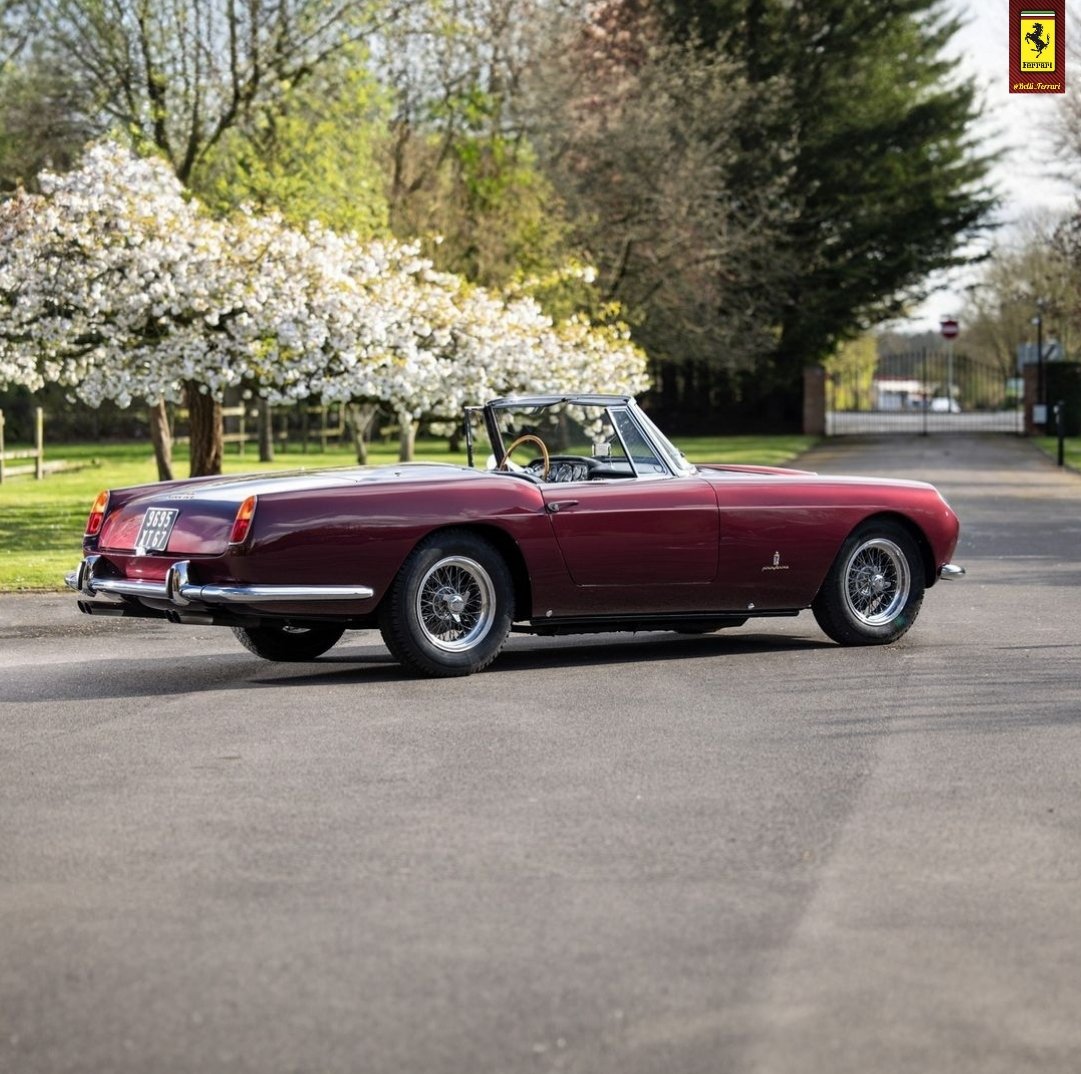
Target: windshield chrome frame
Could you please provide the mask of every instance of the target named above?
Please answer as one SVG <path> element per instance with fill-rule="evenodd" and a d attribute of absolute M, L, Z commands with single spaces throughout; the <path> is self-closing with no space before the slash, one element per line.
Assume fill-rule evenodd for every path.
<path fill-rule="evenodd" d="M 470 466 L 474 466 L 470 428 L 472 414 L 482 410 L 488 437 L 497 460 L 505 455 L 505 446 L 497 418 L 498 412 L 528 409 L 542 409 L 564 404 L 603 408 L 610 420 L 613 410 L 621 410 L 629 415 L 669 476 L 689 476 L 697 472 L 695 468 L 659 429 L 631 396 L 603 396 L 584 394 L 561 396 L 523 396 L 519 398 L 509 397 L 492 400 L 482 407 L 466 407 L 467 447 L 469 452 Z M 644 480 L 627 449 L 617 423 L 612 421 L 613 428 L 623 447 L 636 478 Z"/>
<path fill-rule="evenodd" d="M 479 413 L 484 420 L 485 406 L 465 406 L 463 422 L 467 457 L 467 465 L 471 470 L 475 465 L 475 440 L 473 428 L 473 416 Z"/>
<path fill-rule="evenodd" d="M 687 460 L 683 453 L 676 447 L 639 406 L 636 401 L 631 400 L 627 408 L 634 416 L 643 434 L 652 445 L 663 463 L 674 476 L 689 476 L 697 472 L 697 468 Z"/>

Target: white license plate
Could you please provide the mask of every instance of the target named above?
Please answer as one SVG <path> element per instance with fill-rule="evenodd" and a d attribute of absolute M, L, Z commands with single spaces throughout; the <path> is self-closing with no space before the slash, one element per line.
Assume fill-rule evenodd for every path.
<path fill-rule="evenodd" d="M 179 512 L 175 509 L 164 509 L 152 508 L 145 511 L 136 541 L 136 550 L 138 554 L 166 551 L 171 532 Z"/>

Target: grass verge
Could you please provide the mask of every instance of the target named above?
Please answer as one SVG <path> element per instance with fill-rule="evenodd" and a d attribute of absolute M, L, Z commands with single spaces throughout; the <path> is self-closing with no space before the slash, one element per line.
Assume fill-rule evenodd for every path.
<path fill-rule="evenodd" d="M 1064 439 L 1064 459 L 1065 465 L 1073 469 L 1081 471 L 1081 438 L 1074 438 Z M 1053 437 L 1036 438 L 1035 443 L 1053 460 L 1058 460 L 1058 439 Z"/>
<path fill-rule="evenodd" d="M 51 461 L 62 460 L 71 467 L 38 481 L 28 475 L 9 477 L 0 487 L 0 591 L 62 589 L 64 573 L 74 568 L 81 556 L 81 536 L 90 504 L 98 491 L 156 481 L 156 470 L 149 444 L 130 444 L 86 444 L 46 446 L 46 457 Z M 790 461 L 815 442 L 814 438 L 799 436 L 767 436 L 755 437 L 682 438 L 676 441 L 691 461 L 779 465 Z M 350 465 L 355 461 L 348 449 L 279 452 L 274 463 L 260 465 L 251 445 L 243 456 L 227 450 L 222 469 L 227 473 Z M 465 463 L 464 453 L 449 453 L 445 440 L 418 443 L 417 460 Z M 371 452 L 371 464 L 397 461 L 397 445 L 373 444 Z M 175 461 L 177 475 L 187 474 L 187 457 L 178 450 Z"/>

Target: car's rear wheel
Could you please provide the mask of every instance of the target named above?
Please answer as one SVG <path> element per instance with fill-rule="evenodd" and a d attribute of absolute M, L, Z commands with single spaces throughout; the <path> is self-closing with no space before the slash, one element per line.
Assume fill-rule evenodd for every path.
<path fill-rule="evenodd" d="M 509 633 L 513 610 L 513 580 L 503 557 L 488 541 L 470 532 L 449 530 L 431 535 L 417 546 L 404 563 L 380 608 L 380 628 L 386 645 L 396 659 L 410 670 L 427 676 L 444 677 L 467 675 L 485 668 L 497 656 Z"/>
<path fill-rule="evenodd" d="M 344 633 L 345 627 L 332 623 L 293 624 L 245 628 L 233 627 L 233 633 L 243 646 L 253 653 L 267 660 L 300 662 L 312 660 L 326 652 L 338 642 Z"/>
<path fill-rule="evenodd" d="M 925 585 L 922 558 L 913 537 L 899 525 L 886 521 L 868 523 L 856 530 L 844 543 L 812 605 L 812 610 L 819 625 L 830 638 L 844 645 L 887 644 L 900 638 L 914 623 L 922 603 Z"/>

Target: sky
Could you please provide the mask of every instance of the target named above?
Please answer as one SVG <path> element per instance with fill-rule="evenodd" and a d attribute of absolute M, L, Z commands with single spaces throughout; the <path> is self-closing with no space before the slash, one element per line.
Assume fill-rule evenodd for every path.
<path fill-rule="evenodd" d="M 1008 92 L 1009 0 L 952 0 L 945 6 L 962 17 L 965 24 L 946 53 L 955 57 L 961 71 L 974 77 L 983 94 L 984 114 L 978 129 L 991 147 L 1005 150 L 990 179 L 1002 198 L 1000 214 L 1004 227 L 1032 212 L 1066 210 L 1072 206 L 1077 194 L 1063 179 L 1056 177 L 1052 145 L 1056 114 L 1063 106 L 1062 94 L 1012 94 Z M 964 305 L 963 287 L 974 279 L 973 269 L 948 278 L 945 289 L 934 294 L 914 312 L 912 319 L 894 326 L 907 332 L 937 327 L 942 316 L 959 316 Z M 1067 66 L 1068 87 L 1081 80 L 1081 55 L 1076 38 L 1081 29 L 1081 19 L 1069 23 Z M 1075 17 L 1075 0 L 1067 0 L 1067 14 Z"/>

